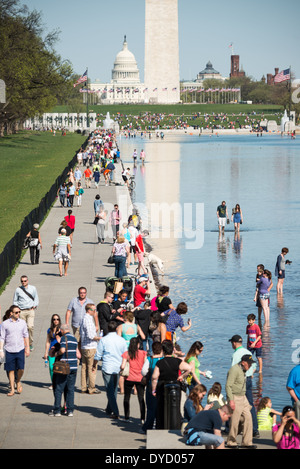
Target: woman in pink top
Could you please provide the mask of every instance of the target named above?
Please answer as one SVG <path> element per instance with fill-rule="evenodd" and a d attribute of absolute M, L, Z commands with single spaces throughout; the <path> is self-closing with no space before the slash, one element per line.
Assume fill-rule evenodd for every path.
<path fill-rule="evenodd" d="M 122 355 L 123 361 L 121 366 L 121 370 L 125 368 L 126 361 L 128 360 L 130 369 L 129 376 L 125 379 L 124 392 L 124 409 L 125 419 L 128 420 L 130 416 L 130 407 L 129 405 L 131 393 L 133 386 L 136 387 L 140 409 L 140 415 L 141 421 L 145 421 L 145 404 L 144 395 L 145 385 L 141 382 L 143 377 L 141 373 L 144 363 L 147 358 L 147 352 L 139 349 L 139 337 L 135 337 L 130 340 L 129 348 L 127 352 Z"/>
<path fill-rule="evenodd" d="M 75 217 L 76 216 L 72 215 L 72 210 L 68 210 L 68 215 L 64 217 L 67 223 L 68 228 L 69 227 L 71 231 L 70 236 L 71 244 L 73 240 L 73 235 L 75 228 Z"/>
<path fill-rule="evenodd" d="M 294 409 L 290 406 L 286 406 L 282 411 L 281 424 L 274 425 L 272 431 L 274 441 L 278 449 L 300 449 L 300 422 L 296 418 Z"/>

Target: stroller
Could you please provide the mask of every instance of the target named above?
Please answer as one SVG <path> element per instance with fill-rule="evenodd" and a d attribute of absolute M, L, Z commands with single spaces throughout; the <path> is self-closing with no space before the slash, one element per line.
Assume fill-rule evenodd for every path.
<path fill-rule="evenodd" d="M 121 278 L 120 279 L 116 277 L 110 277 L 106 278 L 105 282 L 106 290 L 111 292 L 115 294 L 115 300 L 117 299 L 120 288 L 117 293 L 116 291 L 116 283 L 122 283 L 123 285 L 121 289 L 126 291 L 127 292 L 127 296 L 128 302 L 131 298 L 131 297 L 133 289 L 133 280 L 130 276 L 125 276 Z"/>

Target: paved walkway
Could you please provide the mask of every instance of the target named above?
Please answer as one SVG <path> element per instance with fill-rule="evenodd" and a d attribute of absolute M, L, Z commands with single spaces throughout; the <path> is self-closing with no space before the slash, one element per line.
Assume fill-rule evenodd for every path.
<path fill-rule="evenodd" d="M 41 229 L 43 248 L 39 265 L 32 266 L 27 252 L 6 289 L 0 298 L 1 314 L 12 304 L 13 295 L 21 276 L 25 273 L 29 278 L 29 283 L 37 287 L 40 301 L 35 320 L 34 339 L 34 350 L 26 360 L 22 394 L 7 398 L 7 377 L 2 365 L 0 372 L 0 449 L 7 449 L 109 449 L 113 450 L 146 449 L 186 449 L 181 437 L 174 433 L 166 430 L 149 432 L 147 443 L 146 437 L 141 431 L 137 396 L 132 395 L 130 403 L 132 417 L 129 422 L 121 419 L 117 421 L 109 419 L 105 414 L 106 396 L 100 368 L 97 373 L 96 386 L 102 391 L 97 395 L 80 394 L 80 368 L 77 374 L 74 417 L 49 418 L 48 414 L 53 405 L 53 393 L 48 388 L 50 384 L 49 370 L 45 368 L 43 358 L 47 332 L 52 314 L 59 314 L 64 322 L 66 310 L 70 299 L 77 295 L 78 287 L 85 286 L 91 299 L 97 304 L 103 297 L 105 290 L 104 279 L 114 274 L 114 266 L 107 264 L 112 244 L 111 239 L 102 245 L 98 245 L 95 227 L 92 223 L 94 218 L 93 201 L 99 191 L 106 208 L 110 211 L 114 203 L 118 202 L 125 221 L 131 203 L 127 187 L 113 185 L 106 188 L 102 180 L 99 188 L 85 189 L 81 207 L 73 207 L 73 213 L 77 219 L 73 242 L 72 256 L 67 277 L 59 278 L 57 262 L 53 260 L 52 249 L 60 224 L 67 212 L 66 208 L 61 208 L 58 201 L 51 210 Z M 268 434 L 264 439 L 254 441 L 262 448 L 274 448 Z M 121 164 L 116 167 L 115 181 L 121 181 Z M 121 416 L 123 415 L 123 396 L 118 395 L 118 403 Z M 154 282 L 152 282 L 152 294 L 155 294 Z"/>
<path fill-rule="evenodd" d="M 105 186 L 103 179 L 98 188 L 85 189 L 81 207 L 74 206 L 73 213 L 77 219 L 73 241 L 72 256 L 67 277 L 58 277 L 58 264 L 53 260 L 52 249 L 60 224 L 67 212 L 67 208 L 61 208 L 58 200 L 50 212 L 41 229 L 43 247 L 39 265 L 31 266 L 28 251 L 0 299 L 2 315 L 12 303 L 14 292 L 23 273 L 29 277 L 29 283 L 37 287 L 40 303 L 35 319 L 34 338 L 34 350 L 26 360 L 22 394 L 7 398 L 7 377 L 2 365 L 0 372 L 0 448 L 75 448 L 79 449 L 88 448 L 134 449 L 146 447 L 146 436 L 140 432 L 139 412 L 137 396 L 132 395 L 130 403 L 132 419 L 128 422 L 111 420 L 105 415 L 106 397 L 102 379 L 102 373 L 98 369 L 96 385 L 102 392 L 98 395 L 80 394 L 80 368 L 77 374 L 74 418 L 62 417 L 60 420 L 47 416 L 53 405 L 53 393 L 48 388 L 50 384 L 50 376 L 42 358 L 45 350 L 46 332 L 50 325 L 50 319 L 53 313 L 60 314 L 63 323 L 69 300 L 77 295 L 78 287 L 83 286 L 87 288 L 88 295 L 96 304 L 103 299 L 105 288 L 104 279 L 114 275 L 114 266 L 107 264 L 112 245 L 111 238 L 104 244 L 98 246 L 95 226 L 92 223 L 94 219 L 93 201 L 99 192 L 107 210 L 111 210 L 118 201 L 124 221 L 127 219 L 126 207 L 131 204 L 126 186 Z M 121 163 L 116 168 L 115 181 L 121 181 Z M 123 396 L 119 395 L 118 401 L 121 417 L 123 414 Z"/>

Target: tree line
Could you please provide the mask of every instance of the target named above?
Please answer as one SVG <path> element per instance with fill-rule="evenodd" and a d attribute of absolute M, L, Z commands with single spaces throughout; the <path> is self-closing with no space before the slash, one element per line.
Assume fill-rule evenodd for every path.
<path fill-rule="evenodd" d="M 15 133 L 26 119 L 49 111 L 59 102 L 67 103 L 69 99 L 73 102 L 80 98 L 77 92 L 75 95 L 73 84 L 79 75 L 74 74 L 71 63 L 56 53 L 54 47 L 59 37 L 59 31 L 56 30 L 44 35 L 40 13 L 35 10 L 31 11 L 24 5 L 20 5 L 19 0 L 0 0 L 0 79 L 6 83 L 6 102 L 0 105 L 0 135 Z"/>

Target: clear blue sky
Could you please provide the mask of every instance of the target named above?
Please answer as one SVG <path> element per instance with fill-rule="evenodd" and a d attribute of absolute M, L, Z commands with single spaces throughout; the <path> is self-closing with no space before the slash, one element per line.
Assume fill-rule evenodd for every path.
<path fill-rule="evenodd" d="M 204 69 L 209 59 L 213 64 L 214 68 L 227 77 L 230 72 L 230 44 L 234 43 L 234 53 L 240 55 L 241 64 L 246 73 L 258 80 L 268 73 L 274 73 L 274 68 L 285 69 L 291 65 L 296 78 L 300 78 L 300 55 L 298 49 L 300 42 L 300 0 L 212 0 L 179 0 L 180 79 L 195 79 L 198 72 Z M 61 30 L 60 39 L 55 48 L 64 59 L 69 59 L 76 73 L 82 74 L 88 66 L 91 81 L 98 79 L 102 82 L 109 82 L 116 54 L 121 50 L 124 36 L 126 33 L 129 48 L 136 58 L 142 81 L 144 66 L 144 38 L 145 4 L 144 0 L 20 0 L 20 4 L 26 4 L 30 10 L 36 9 L 42 13 L 42 18 L 46 31 Z"/>

